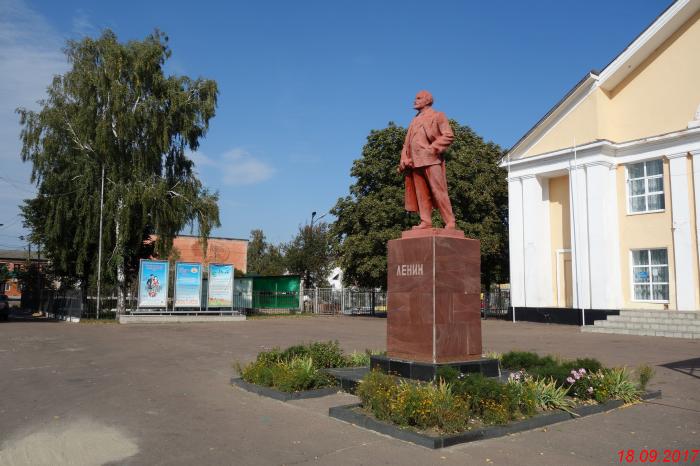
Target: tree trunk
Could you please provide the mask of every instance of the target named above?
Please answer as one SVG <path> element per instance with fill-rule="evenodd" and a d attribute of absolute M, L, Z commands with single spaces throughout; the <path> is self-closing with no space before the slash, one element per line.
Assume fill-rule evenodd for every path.
<path fill-rule="evenodd" d="M 120 234 L 120 215 L 123 203 L 120 198 L 117 205 L 117 212 L 115 224 L 115 235 L 117 250 L 115 255 L 116 259 L 117 296 L 117 314 L 120 315 L 125 313 L 126 309 L 126 280 L 124 266 L 124 257 L 122 244 L 122 240 Z"/>

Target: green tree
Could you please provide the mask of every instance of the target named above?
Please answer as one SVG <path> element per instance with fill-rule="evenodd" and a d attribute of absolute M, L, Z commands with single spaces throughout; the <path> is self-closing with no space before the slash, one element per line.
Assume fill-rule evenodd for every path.
<path fill-rule="evenodd" d="M 197 227 L 204 246 L 212 228 L 219 225 L 218 196 L 205 189 L 194 173 L 194 164 L 186 155 L 186 149 L 196 150 L 215 113 L 218 91 L 215 81 L 163 74 L 163 66 L 171 54 L 166 36 L 158 31 L 141 41 L 119 42 L 113 32 L 106 29 L 99 38 L 68 42 L 65 52 L 71 69 L 63 75 L 55 76 L 37 113 L 20 107 L 22 160 L 32 163 L 32 180 L 37 186 L 37 197 L 26 201 L 22 209 L 26 224 L 35 239 L 43 244 L 56 272 L 61 276 L 80 281 L 84 288 L 96 281 L 101 181 L 104 172 L 103 259 L 104 280 L 118 285 L 118 311 L 124 311 L 126 290 L 136 274 L 138 259 L 149 252 L 143 242 L 155 233 L 158 238 L 154 246 L 159 255 L 167 257 L 174 236 L 186 226 Z"/>
<path fill-rule="evenodd" d="M 247 254 L 247 275 L 282 275 L 285 271 L 284 258 L 280 247 L 267 242 L 263 230 L 259 229 L 255 229 L 251 231 Z"/>
<path fill-rule="evenodd" d="M 308 224 L 300 226 L 297 235 L 288 243 L 283 246 L 285 263 L 288 271 L 292 273 L 301 275 L 304 279 L 305 287 L 319 286 L 324 287 L 329 285 L 327 279 L 333 267 L 334 258 L 333 257 L 332 238 L 329 225 L 325 222 L 318 222 L 312 226 Z"/>
<path fill-rule="evenodd" d="M 390 122 L 385 129 L 371 131 L 361 157 L 353 163 L 351 174 L 356 180 L 350 187 L 350 195 L 340 198 L 331 212 L 337 219 L 332 229 L 340 267 L 344 270 L 344 278 L 347 284 L 369 287 L 385 287 L 387 270 L 386 253 L 387 240 L 400 237 L 402 231 L 418 223 L 418 215 L 404 211 L 404 178 L 397 170 L 406 130 Z M 481 240 L 482 282 L 485 286 L 507 278 L 507 195 L 506 172 L 498 166 L 502 153 L 500 147 L 491 142 L 486 142 L 468 127 L 451 121 L 456 140 L 446 152 L 448 188 L 458 226 L 467 236 Z M 441 225 L 439 215 L 435 210 L 433 220 L 435 225 Z"/>
<path fill-rule="evenodd" d="M 4 283 L 11 279 L 13 275 L 11 271 L 8 269 L 7 264 L 1 262 L 0 267 L 0 283 Z"/>

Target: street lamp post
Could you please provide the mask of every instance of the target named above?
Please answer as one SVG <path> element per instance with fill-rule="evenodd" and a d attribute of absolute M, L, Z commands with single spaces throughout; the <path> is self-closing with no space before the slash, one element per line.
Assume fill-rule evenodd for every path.
<path fill-rule="evenodd" d="M 309 236 L 309 243 L 313 243 L 313 229 L 314 219 L 317 213 L 316 211 L 313 211 L 311 215 L 310 229 Z M 310 285 L 310 271 L 308 265 L 309 265 L 307 262 L 306 267 L 305 282 L 307 289 Z M 308 260 L 308 256 L 306 259 Z"/>

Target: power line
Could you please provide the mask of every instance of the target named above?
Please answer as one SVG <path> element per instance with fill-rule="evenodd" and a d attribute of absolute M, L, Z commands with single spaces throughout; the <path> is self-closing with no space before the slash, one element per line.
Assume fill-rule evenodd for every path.
<path fill-rule="evenodd" d="M 0 176 L 0 180 L 14 187 L 15 188 L 30 194 L 36 195 L 40 195 L 42 197 L 58 197 L 73 194 L 83 190 L 83 188 L 79 188 L 74 190 L 65 192 L 49 193 L 42 193 L 35 191 L 31 191 L 21 187 L 20 186 L 4 177 Z"/>

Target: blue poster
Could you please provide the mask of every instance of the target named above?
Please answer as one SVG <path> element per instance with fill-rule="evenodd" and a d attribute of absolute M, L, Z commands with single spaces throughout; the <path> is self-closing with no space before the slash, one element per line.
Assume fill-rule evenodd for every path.
<path fill-rule="evenodd" d="M 190 263 L 176 262 L 175 295 L 174 307 L 201 307 L 202 264 L 198 263 Z"/>
<path fill-rule="evenodd" d="M 167 308 L 168 286 L 168 261 L 144 260 L 143 258 L 140 263 L 139 288 L 139 293 L 138 308 Z"/>
<path fill-rule="evenodd" d="M 209 264 L 208 293 L 208 307 L 233 307 L 233 301 L 234 266 L 230 264 Z"/>

